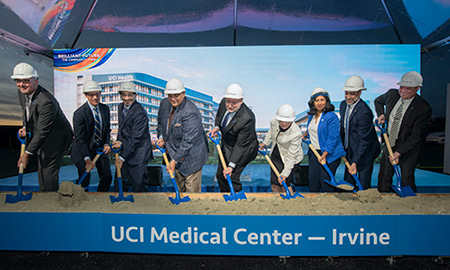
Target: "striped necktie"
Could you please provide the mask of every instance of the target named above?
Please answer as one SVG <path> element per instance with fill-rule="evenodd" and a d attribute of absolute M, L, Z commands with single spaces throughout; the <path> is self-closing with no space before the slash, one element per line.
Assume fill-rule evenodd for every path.
<path fill-rule="evenodd" d="M 226 115 L 223 121 L 221 126 L 222 130 L 225 130 L 226 127 L 229 121 L 229 120 L 231 113 L 227 112 L 226 111 Z"/>
<path fill-rule="evenodd" d="M 30 107 L 31 101 L 30 103 L 31 99 L 30 96 L 26 95 L 25 96 L 25 108 L 26 116 L 26 120 L 29 121 L 30 117 Z"/>
<path fill-rule="evenodd" d="M 345 119 L 345 139 L 344 143 L 345 149 L 348 149 L 349 139 L 349 127 L 350 109 L 350 105 L 348 105 L 346 110 Z"/>
<path fill-rule="evenodd" d="M 98 112 L 98 107 L 96 107 L 93 109 L 94 113 L 94 139 L 96 146 L 99 146 L 101 142 L 101 129 L 100 118 Z"/>
<path fill-rule="evenodd" d="M 392 148 L 395 144 L 396 140 L 398 136 L 399 129 L 400 123 L 402 117 L 403 107 L 404 102 L 402 99 L 401 102 L 394 116 L 394 121 L 393 119 L 392 125 L 390 131 L 389 138 L 389 142 Z"/>

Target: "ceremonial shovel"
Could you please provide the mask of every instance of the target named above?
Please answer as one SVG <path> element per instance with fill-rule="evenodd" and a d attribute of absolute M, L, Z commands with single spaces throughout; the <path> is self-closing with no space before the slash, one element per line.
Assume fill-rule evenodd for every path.
<path fill-rule="evenodd" d="M 286 195 L 282 194 L 280 194 L 281 197 L 289 200 L 293 198 L 300 197 L 304 198 L 304 196 L 297 192 L 296 192 L 292 195 L 287 185 L 283 179 L 282 184 L 286 192 Z M 264 147 L 266 149 L 262 150 L 258 149 L 258 152 L 262 154 L 266 159 L 270 165 L 277 177 L 281 179 L 281 176 L 279 172 L 271 160 L 267 153 L 267 149 L 268 148 Z"/>
<path fill-rule="evenodd" d="M 238 199 L 246 200 L 247 198 L 244 192 L 242 191 L 235 193 L 233 185 L 229 174 L 226 175 L 228 184 L 230 188 L 230 195 L 228 195 L 224 194 L 223 196 L 226 202 L 240 200 Z M 211 136 L 211 134 L 209 134 L 209 138 L 215 143 L 222 165 L 224 169 L 227 168 L 223 154 L 219 144 L 220 138 L 220 133 L 216 133 L 218 134 L 218 139 L 214 140 Z"/>

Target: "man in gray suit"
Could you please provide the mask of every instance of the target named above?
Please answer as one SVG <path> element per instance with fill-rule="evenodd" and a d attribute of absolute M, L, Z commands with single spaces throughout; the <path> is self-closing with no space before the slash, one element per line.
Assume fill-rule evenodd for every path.
<path fill-rule="evenodd" d="M 175 171 L 175 176 L 178 187 L 181 192 L 201 192 L 201 186 L 202 168 L 208 158 L 208 145 L 206 135 L 202 125 L 202 117 L 199 110 L 193 102 L 186 98 L 184 85 L 181 80 L 174 78 L 167 82 L 165 92 L 169 96 L 161 101 L 158 113 L 158 124 L 157 128 L 158 134 L 158 139 L 157 144 L 161 147 L 165 145 L 167 152 L 171 158 L 168 170 Z"/>
<path fill-rule="evenodd" d="M 59 183 L 59 171 L 65 151 L 69 148 L 73 134 L 70 124 L 61 109 L 58 102 L 52 94 L 39 85 L 39 77 L 34 67 L 27 63 L 19 63 L 14 67 L 12 78 L 15 82 L 18 88 L 19 101 L 23 110 L 23 127 L 19 131 L 19 136 L 28 138 L 25 152 L 19 159 L 17 163 L 18 167 L 22 163 L 26 169 L 30 155 L 36 155 L 38 163 L 38 178 L 40 191 L 57 191 Z"/>
<path fill-rule="evenodd" d="M 122 174 L 123 190 L 127 192 L 130 186 L 133 192 L 143 192 L 149 190 L 146 186 L 147 182 L 147 165 L 152 156 L 148 119 L 147 113 L 143 107 L 136 99 L 137 93 L 133 82 L 128 81 L 121 84 L 119 90 L 120 96 L 123 102 L 118 108 L 119 120 L 119 128 L 117 137 L 117 141 L 113 143 L 113 148 L 118 149 L 122 144 L 122 149 L 119 158 L 115 163 L 121 170 Z M 115 191 L 118 191 L 117 179 L 115 179 Z"/>

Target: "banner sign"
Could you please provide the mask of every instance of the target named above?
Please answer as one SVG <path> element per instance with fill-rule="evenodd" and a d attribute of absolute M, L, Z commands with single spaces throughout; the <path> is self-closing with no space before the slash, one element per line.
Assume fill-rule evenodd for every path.
<path fill-rule="evenodd" d="M 5 222 L 0 223 L 1 250 L 90 251 L 136 253 L 217 255 L 280 256 L 366 256 L 427 255 L 446 256 L 450 255 L 450 235 L 446 233 L 450 225 L 450 216 L 415 216 L 411 215 L 391 216 L 231 216 L 185 215 L 120 214 L 70 213 L 0 213 L 0 217 Z"/>

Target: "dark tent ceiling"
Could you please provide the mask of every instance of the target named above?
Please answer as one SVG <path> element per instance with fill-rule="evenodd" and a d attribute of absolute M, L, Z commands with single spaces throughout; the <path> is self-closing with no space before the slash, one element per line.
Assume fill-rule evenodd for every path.
<path fill-rule="evenodd" d="M 52 56 L 52 49 L 65 48 L 110 47 L 150 47 L 284 45 L 357 44 L 421 44 L 423 52 L 448 44 L 450 33 L 450 2 L 445 0 L 416 1 L 386 0 L 375 1 L 371 0 L 346 1 L 334 0 L 201 0 L 191 1 L 169 0 L 135 0 L 131 1 L 111 0 L 0 0 L 0 36 L 6 41 L 20 46 L 29 51 Z"/>

